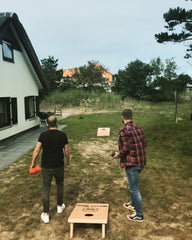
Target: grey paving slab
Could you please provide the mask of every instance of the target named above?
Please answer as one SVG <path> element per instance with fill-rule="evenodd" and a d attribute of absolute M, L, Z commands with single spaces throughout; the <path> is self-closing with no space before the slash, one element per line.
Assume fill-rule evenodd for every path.
<path fill-rule="evenodd" d="M 14 137 L 14 136 L 6 140 L 0 141 L 0 170 L 4 168 L 15 161 L 27 152 L 35 147 L 36 143 L 41 132 L 47 130 L 47 126 L 43 126 L 38 128 L 30 130 L 24 133 Z M 58 129 L 60 130 L 66 127 L 66 125 L 58 125 Z M 69 114 L 62 115 L 64 116 L 58 118 L 58 120 L 65 118 L 69 116 Z"/>

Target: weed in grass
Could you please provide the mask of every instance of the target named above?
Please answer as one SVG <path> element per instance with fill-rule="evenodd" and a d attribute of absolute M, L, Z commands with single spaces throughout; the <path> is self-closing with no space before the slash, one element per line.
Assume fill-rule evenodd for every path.
<path fill-rule="evenodd" d="M 27 222 L 26 221 L 26 226 L 29 226 L 33 228 L 37 228 L 39 226 L 40 222 L 40 221 L 34 218 L 29 218 Z"/>
<path fill-rule="evenodd" d="M 164 202 L 161 200 L 160 199 L 159 205 L 160 209 L 161 207 L 163 211 L 164 210 L 166 212 L 168 212 L 169 208 L 168 204 Z"/>
<path fill-rule="evenodd" d="M 16 226 L 16 222 L 13 221 L 8 218 L 8 216 L 4 219 L 4 223 L 2 223 L 6 226 L 6 230 L 11 232 L 12 231 L 14 230 Z"/>
<path fill-rule="evenodd" d="M 187 156 L 192 157 L 192 146 L 191 148 L 192 144 L 192 139 L 188 139 L 190 140 L 185 140 L 182 142 L 180 147 L 183 155 Z"/>
<path fill-rule="evenodd" d="M 74 182 L 65 186 L 65 194 L 67 197 L 68 201 L 75 201 L 77 197 L 81 191 L 81 186 L 80 188 L 81 181 L 77 182 L 72 181 Z"/>
<path fill-rule="evenodd" d="M 132 240 L 135 238 L 133 237 L 132 237 L 127 234 L 125 234 L 119 231 L 119 232 L 114 233 L 110 234 L 110 232 L 106 238 L 106 240 Z"/>
<path fill-rule="evenodd" d="M 30 189 L 30 191 L 28 197 L 33 198 L 40 196 L 42 192 L 42 187 L 41 186 L 37 186 L 34 188 Z"/>
<path fill-rule="evenodd" d="M 11 204 L 12 199 L 8 197 L 7 197 L 4 195 L 3 194 L 4 197 L 0 199 L 0 207 L 1 211 L 6 211 L 8 205 Z"/>

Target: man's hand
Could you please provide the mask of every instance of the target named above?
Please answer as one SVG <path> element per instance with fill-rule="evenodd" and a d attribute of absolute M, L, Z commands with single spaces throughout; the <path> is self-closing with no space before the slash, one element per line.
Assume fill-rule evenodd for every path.
<path fill-rule="evenodd" d="M 35 164 L 31 164 L 30 169 L 34 168 L 35 166 Z"/>
<path fill-rule="evenodd" d="M 70 165 L 71 163 L 71 161 L 69 160 L 67 160 L 67 165 Z"/>
<path fill-rule="evenodd" d="M 115 154 L 113 158 L 119 158 L 120 156 L 120 152 L 115 152 Z"/>
<path fill-rule="evenodd" d="M 32 161 L 31 162 L 30 169 L 35 167 L 36 164 L 35 163 L 41 149 L 42 143 L 41 142 L 37 142 L 36 146 L 33 152 Z"/>

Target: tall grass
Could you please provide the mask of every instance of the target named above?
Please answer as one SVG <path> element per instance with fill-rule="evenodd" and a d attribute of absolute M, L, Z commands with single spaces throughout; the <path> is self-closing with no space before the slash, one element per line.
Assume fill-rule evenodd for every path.
<path fill-rule="evenodd" d="M 81 103 L 82 100 L 86 100 L 91 97 L 91 98 L 95 98 L 95 93 L 90 93 L 80 90 L 69 90 L 64 92 L 60 91 L 56 91 L 52 93 L 48 96 L 44 98 L 42 102 L 42 106 L 46 106 L 48 105 L 52 106 L 69 107 L 78 107 Z"/>
<path fill-rule="evenodd" d="M 118 109 L 122 102 L 120 96 L 118 95 L 107 93 L 102 93 L 90 92 L 79 89 L 76 89 L 72 90 L 68 90 L 63 92 L 61 91 L 56 91 L 52 93 L 48 96 L 44 98 L 41 104 L 41 107 L 44 108 L 50 107 L 53 108 L 64 108 L 77 107 L 81 107 L 81 106 L 89 108 L 90 107 L 96 109 L 111 109 L 113 108 Z"/>
<path fill-rule="evenodd" d="M 130 108 L 137 111 L 138 110 L 142 110 L 148 108 L 148 109 L 152 107 L 152 103 L 147 102 L 143 101 L 139 101 L 129 98 L 122 100 L 121 96 L 113 93 L 102 93 L 90 92 L 79 89 L 69 89 L 71 90 L 63 91 L 58 91 L 58 90 L 45 97 L 44 98 L 41 103 L 41 109 L 46 110 L 44 109 L 49 110 L 57 108 L 80 108 L 78 107 L 86 108 L 90 108 L 94 110 L 108 109 L 111 110 L 120 111 L 124 108 Z"/>
<path fill-rule="evenodd" d="M 94 108 L 99 109 L 116 109 L 118 110 L 123 103 L 122 104 L 121 97 L 119 95 L 103 93 L 99 95 L 98 94 L 96 101 L 95 103 L 94 101 Z"/>

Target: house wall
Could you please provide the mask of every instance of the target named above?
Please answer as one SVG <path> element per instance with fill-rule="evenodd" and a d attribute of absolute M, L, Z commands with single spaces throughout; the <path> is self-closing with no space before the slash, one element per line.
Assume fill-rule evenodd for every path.
<path fill-rule="evenodd" d="M 0 140 L 4 139 L 13 135 L 39 125 L 40 122 L 38 117 L 31 119 L 25 120 L 25 110 L 24 97 L 29 96 L 38 96 L 39 94 L 38 87 L 34 79 L 34 73 L 32 72 L 30 64 L 28 64 L 21 51 L 14 50 L 14 63 L 8 62 L 3 60 L 2 53 L 2 46 L 0 43 L 0 97 L 16 97 L 17 99 L 18 120 L 17 124 L 0 129 Z"/>

